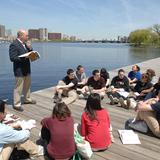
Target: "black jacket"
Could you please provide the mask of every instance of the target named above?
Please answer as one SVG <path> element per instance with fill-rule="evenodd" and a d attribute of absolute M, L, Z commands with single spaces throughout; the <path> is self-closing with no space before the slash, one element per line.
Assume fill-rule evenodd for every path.
<path fill-rule="evenodd" d="M 30 64 L 30 60 L 27 58 L 21 58 L 17 56 L 19 56 L 30 51 L 31 51 L 31 50 L 27 48 L 27 45 L 25 50 L 24 46 L 20 43 L 20 41 L 16 39 L 10 46 L 9 49 L 9 54 L 11 62 L 13 62 L 13 66 L 14 74 L 16 77 L 21 77 L 25 76 L 30 75 L 31 71 Z"/>

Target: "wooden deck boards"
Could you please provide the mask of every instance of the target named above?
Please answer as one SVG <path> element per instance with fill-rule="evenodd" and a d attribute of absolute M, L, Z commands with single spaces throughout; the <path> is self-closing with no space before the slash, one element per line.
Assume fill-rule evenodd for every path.
<path fill-rule="evenodd" d="M 120 140 L 119 137 L 117 130 L 119 129 L 123 129 L 124 127 L 125 122 L 127 119 L 135 117 L 136 113 L 134 111 L 130 110 L 126 110 L 122 108 L 120 108 L 116 106 L 112 106 L 108 104 L 109 101 L 106 96 L 102 102 L 102 106 L 108 110 L 111 119 L 111 123 L 113 128 L 113 133 L 115 140 L 115 141 L 109 149 L 103 152 L 95 152 L 92 157 L 91 160 L 159 160 L 160 158 L 159 149 L 160 151 L 160 141 L 158 138 L 138 133 L 140 140 L 142 144 L 138 145 L 123 145 Z M 35 119 L 37 122 L 37 127 L 33 129 L 32 130 L 31 139 L 34 141 L 38 140 L 38 135 L 40 131 L 41 127 L 40 122 L 43 118 L 51 115 L 53 106 L 53 99 L 52 101 L 53 93 L 53 88 L 48 88 L 43 90 L 37 91 L 32 93 L 32 97 L 37 100 L 37 104 L 35 105 L 24 105 L 24 112 L 18 112 L 14 110 L 13 110 L 11 106 L 8 107 L 9 112 L 15 113 L 15 114 L 19 116 L 23 119 Z M 80 121 L 81 115 L 85 106 L 86 101 L 84 100 L 79 100 L 79 99 L 69 106 L 72 112 L 72 115 L 74 119 L 74 121 L 80 123 Z M 141 66 L 142 70 L 143 71 L 149 68 L 155 69 L 158 77 L 160 73 L 158 66 L 160 63 L 160 58 L 155 59 L 151 60 L 138 64 Z M 111 72 L 110 71 L 111 78 L 112 77 L 116 74 L 118 69 L 115 70 Z M 131 68 L 131 66 L 126 66 L 128 67 L 122 67 L 128 72 Z M 42 160 L 45 159 L 42 157 L 37 159 Z"/>

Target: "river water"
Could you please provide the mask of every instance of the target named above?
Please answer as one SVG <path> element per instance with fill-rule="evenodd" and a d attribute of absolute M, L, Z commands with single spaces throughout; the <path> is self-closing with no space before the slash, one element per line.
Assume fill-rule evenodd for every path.
<path fill-rule="evenodd" d="M 34 91 L 50 87 L 56 84 L 58 80 L 64 77 L 68 68 L 72 68 L 74 69 L 80 64 L 84 66 L 87 74 L 90 77 L 92 70 L 97 69 L 104 67 L 108 70 L 111 70 L 128 65 L 133 64 L 144 61 L 150 59 L 155 58 L 160 56 L 160 49 L 156 48 L 137 48 L 131 47 L 127 44 L 93 43 L 63 43 L 41 42 L 37 42 L 32 44 L 33 48 L 39 52 L 42 57 L 38 60 L 32 63 L 32 85 L 31 90 Z M 9 47 L 9 44 L 0 44 L 0 98 L 5 99 L 9 99 L 9 103 L 12 101 L 12 94 L 15 81 L 13 71 L 12 64 L 9 59 L 9 55 L 8 51 Z"/>

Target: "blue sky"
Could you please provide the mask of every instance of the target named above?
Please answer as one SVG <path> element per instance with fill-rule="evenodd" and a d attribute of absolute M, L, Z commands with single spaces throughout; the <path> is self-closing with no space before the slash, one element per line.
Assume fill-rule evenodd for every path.
<path fill-rule="evenodd" d="M 14 33 L 21 28 L 29 29 L 27 28 L 37 28 L 46 27 L 49 31 L 54 32 L 59 32 L 70 35 L 74 35 L 80 38 L 85 39 L 112 39 L 117 38 L 118 35 L 123 36 L 127 36 L 132 31 L 136 29 L 149 27 L 155 24 L 160 24 L 160 0 L 0 0 L 0 24 L 4 24 L 8 29 L 12 29 Z"/>

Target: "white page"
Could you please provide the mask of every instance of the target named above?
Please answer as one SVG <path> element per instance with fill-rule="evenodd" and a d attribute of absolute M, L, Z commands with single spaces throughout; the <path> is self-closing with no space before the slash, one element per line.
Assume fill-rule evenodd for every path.
<path fill-rule="evenodd" d="M 140 140 L 139 139 L 138 134 L 134 133 L 134 131 L 132 130 L 118 130 L 118 132 L 120 136 L 121 140 L 123 144 L 141 144 Z"/>

